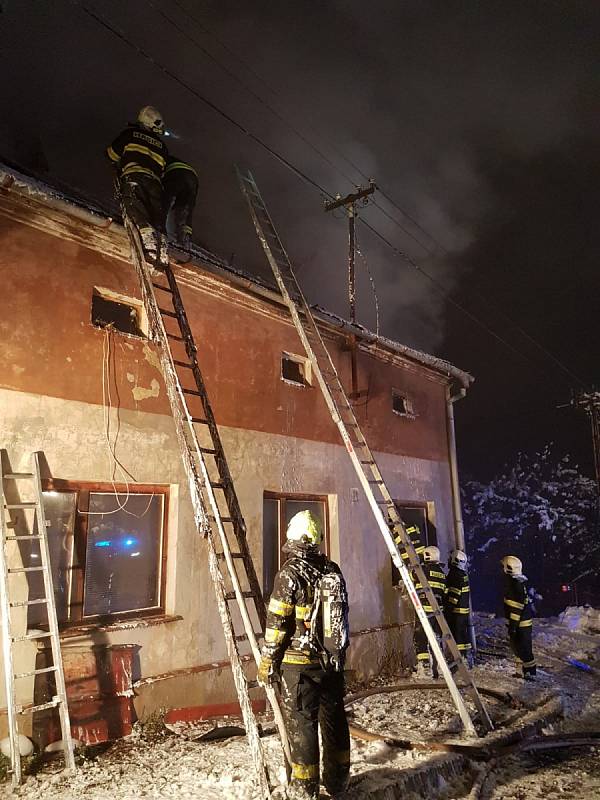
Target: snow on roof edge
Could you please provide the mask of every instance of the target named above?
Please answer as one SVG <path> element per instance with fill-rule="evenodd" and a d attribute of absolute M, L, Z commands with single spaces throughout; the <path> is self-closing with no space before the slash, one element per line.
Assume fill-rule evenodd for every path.
<path fill-rule="evenodd" d="M 466 390 L 475 379 L 472 375 L 445 360 L 374 333 L 358 323 L 353 323 L 334 313 L 317 305 L 311 305 L 311 309 L 324 321 L 355 333 L 357 337 L 369 343 L 378 345 L 458 381 Z M 12 179 L 10 186 L 16 185 L 31 195 L 37 196 L 48 201 L 56 200 L 76 207 L 92 216 L 104 219 L 111 218 L 120 222 L 120 217 L 98 203 L 90 201 L 72 187 L 56 183 L 52 184 L 21 168 L 2 159 L 0 163 L 0 189 L 8 177 Z M 191 254 L 203 263 L 215 266 L 229 274 L 234 279 L 241 279 L 273 294 L 273 300 L 282 301 L 274 285 L 233 266 L 223 258 L 197 245 L 192 245 Z"/>

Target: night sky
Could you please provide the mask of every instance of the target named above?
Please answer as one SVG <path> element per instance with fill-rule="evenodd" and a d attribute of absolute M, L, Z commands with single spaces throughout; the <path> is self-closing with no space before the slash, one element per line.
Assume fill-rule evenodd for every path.
<path fill-rule="evenodd" d="M 266 276 L 267 270 L 234 176 L 233 163 L 252 168 L 310 300 L 345 315 L 346 223 L 341 213 L 325 215 L 321 194 L 266 152 L 253 137 L 261 139 L 329 192 L 344 194 L 372 175 L 386 193 L 360 214 L 434 278 L 434 284 L 362 227 L 358 242 L 376 282 L 382 334 L 448 358 L 477 377 L 473 388 L 456 409 L 462 474 L 485 478 L 517 449 L 529 450 L 553 441 L 591 471 L 590 439 L 585 418 L 569 408 L 557 409 L 580 384 L 600 383 L 598 272 L 600 268 L 600 47 L 600 6 L 597 1 L 401 2 L 397 0 L 318 2 L 239 2 L 52 0 L 0 0 L 1 76 L 0 155 L 69 186 L 106 205 L 111 202 L 111 176 L 102 150 L 145 103 L 156 105 L 177 137 L 171 151 L 197 165 L 201 186 L 195 221 L 195 239 L 250 272 Z M 359 258 L 359 320 L 375 329 L 374 300 L 363 263 Z M 245 135 L 196 96 L 204 96 L 254 136 Z"/>

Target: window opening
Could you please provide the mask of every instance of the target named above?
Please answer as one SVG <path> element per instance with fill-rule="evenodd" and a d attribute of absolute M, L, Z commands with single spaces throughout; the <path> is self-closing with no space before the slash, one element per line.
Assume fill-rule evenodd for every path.
<path fill-rule="evenodd" d="M 392 408 L 395 413 L 400 416 L 412 418 L 416 417 L 413 404 L 411 399 L 397 390 L 392 388 Z"/>
<path fill-rule="evenodd" d="M 326 496 L 303 495 L 285 495 L 265 492 L 263 500 L 263 592 L 266 598 L 271 594 L 275 575 L 288 556 L 282 551 L 286 541 L 285 536 L 288 524 L 291 519 L 298 511 L 309 510 L 320 520 L 323 528 L 323 541 L 321 549 L 324 554 L 329 555 L 329 528 L 327 500 Z"/>
<path fill-rule="evenodd" d="M 427 505 L 396 504 L 396 508 L 403 522 L 406 527 L 416 526 L 419 528 L 420 540 L 423 546 L 437 545 L 437 536 L 435 528 L 430 519 Z M 403 586 L 403 582 L 399 571 L 392 560 L 391 564 L 392 570 L 392 585 L 396 587 Z M 402 552 L 402 546 L 399 551 Z"/>
<path fill-rule="evenodd" d="M 116 330 L 125 334 L 140 337 L 144 337 L 147 329 L 143 308 L 139 301 L 104 289 L 97 288 L 93 290 L 91 311 L 92 323 L 95 327 L 104 328 L 111 326 Z"/>
<path fill-rule="evenodd" d="M 284 352 L 281 361 L 281 376 L 284 381 L 300 386 L 311 386 L 311 365 L 309 360 L 300 356 Z"/>

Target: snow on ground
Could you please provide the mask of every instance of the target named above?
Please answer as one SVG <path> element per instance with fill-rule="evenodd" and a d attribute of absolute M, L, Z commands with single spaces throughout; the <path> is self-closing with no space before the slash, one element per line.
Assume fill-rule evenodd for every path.
<path fill-rule="evenodd" d="M 138 725 L 133 735 L 106 748 L 84 754 L 77 774 L 67 779 L 60 771 L 60 762 L 55 760 L 34 769 L 16 795 L 29 800 L 120 800 L 174 798 L 258 800 L 259 794 L 253 783 L 253 769 L 245 737 L 239 737 L 202 742 L 197 739 L 208 730 L 207 723 L 173 725 L 171 730 Z M 548 732 L 600 731 L 600 636 L 580 633 L 554 621 L 535 622 L 535 650 L 541 669 L 538 681 L 530 684 L 512 676 L 514 668 L 507 656 L 505 622 L 481 616 L 477 619 L 482 657 L 473 674 L 480 686 L 509 693 L 530 708 L 557 691 L 564 699 L 566 718 L 555 723 Z M 560 797 L 585 800 L 600 799 L 600 743 L 597 747 L 514 755 L 501 761 L 493 774 L 494 788 L 489 800 L 549 800 Z M 391 693 L 379 692 L 353 703 L 348 710 L 351 724 L 396 738 L 416 740 L 457 740 L 460 736 L 459 720 L 446 690 L 414 690 Z M 386 743 L 352 740 L 351 798 L 366 798 L 413 770 L 449 762 L 445 754 L 407 752 Z M 390 797 L 456 800 L 468 798 L 477 768 L 476 764 L 457 778 L 438 776 L 436 792 L 385 794 Z M 523 711 L 486 697 L 486 705 L 498 728 L 515 723 Z M 276 735 L 267 735 L 262 739 L 271 772 L 279 782 L 283 779 L 283 759 Z M 586 672 L 567 663 L 569 657 L 590 666 L 596 672 Z M 218 725 L 240 725 L 238 720 L 222 719 Z M 395 675 L 385 682 L 391 684 L 406 679 Z M 1 797 L 10 795 L 7 783 L 0 790 Z M 260 721 L 268 729 L 271 725 L 267 716 Z"/>

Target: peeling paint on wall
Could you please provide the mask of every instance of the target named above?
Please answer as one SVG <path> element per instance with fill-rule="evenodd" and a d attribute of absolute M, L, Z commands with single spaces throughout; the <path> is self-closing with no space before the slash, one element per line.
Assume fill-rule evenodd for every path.
<path fill-rule="evenodd" d="M 156 379 L 152 379 L 150 388 L 146 388 L 137 386 L 132 389 L 132 393 L 135 400 L 138 401 L 144 400 L 151 397 L 158 397 L 160 392 L 160 384 Z"/>
<path fill-rule="evenodd" d="M 143 352 L 145 357 L 146 361 L 157 369 L 162 374 L 160 361 L 158 356 L 156 352 L 150 348 L 147 344 L 144 344 Z"/>

